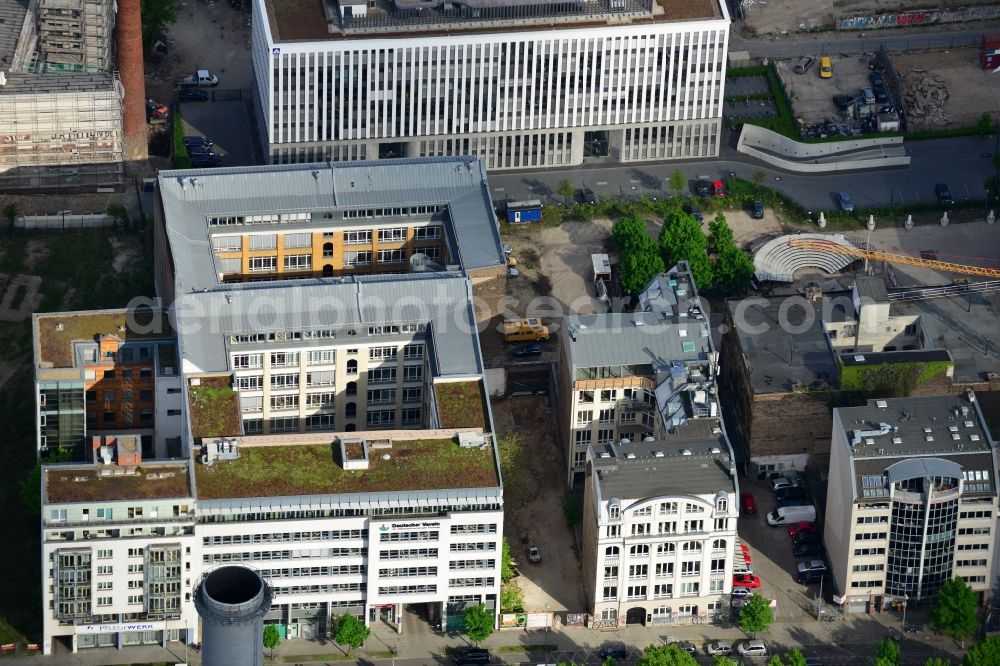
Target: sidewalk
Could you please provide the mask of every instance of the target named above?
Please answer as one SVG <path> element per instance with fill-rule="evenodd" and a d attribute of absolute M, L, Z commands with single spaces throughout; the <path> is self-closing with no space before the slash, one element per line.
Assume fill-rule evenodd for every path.
<path fill-rule="evenodd" d="M 507 663 L 527 662 L 529 654 L 537 660 L 539 653 L 588 653 L 610 643 L 623 643 L 639 650 L 651 645 L 660 645 L 668 639 L 694 642 L 702 653 L 704 643 L 715 640 L 736 640 L 746 638 L 745 634 L 733 625 L 704 624 L 654 627 L 628 626 L 618 631 L 602 632 L 580 627 L 561 627 L 550 630 L 506 630 L 495 633 L 481 644 Z M 390 648 L 394 646 L 395 635 L 380 631 L 370 637 L 366 646 L 350 657 L 330 639 L 293 639 L 285 641 L 276 649 L 273 664 L 287 663 L 302 666 L 390 663 L 445 664 L 446 649 L 468 645 L 467 639 L 460 634 L 445 635 L 433 633 L 399 636 L 397 658 L 391 659 Z M 807 656 L 839 654 L 844 655 L 870 654 L 876 644 L 891 634 L 899 634 L 900 618 L 893 613 L 876 616 L 854 616 L 840 622 L 818 622 L 814 620 L 796 624 L 776 624 L 758 636 L 766 641 L 772 654 L 798 646 Z M 132 647 L 121 650 L 109 649 L 85 650 L 73 654 L 0 659 L 4 663 L 44 664 L 50 666 L 88 666 L 130 664 L 183 664 L 185 655 L 184 644 L 171 642 L 167 650 L 157 646 Z M 961 652 L 952 641 L 923 628 L 919 635 L 904 637 L 904 653 L 909 645 L 922 652 L 933 651 L 960 657 Z M 201 655 L 188 649 L 188 665 L 201 666 Z M 910 613 L 906 622 L 926 625 L 920 613 Z M 517 646 L 539 646 L 531 652 L 507 651 Z"/>

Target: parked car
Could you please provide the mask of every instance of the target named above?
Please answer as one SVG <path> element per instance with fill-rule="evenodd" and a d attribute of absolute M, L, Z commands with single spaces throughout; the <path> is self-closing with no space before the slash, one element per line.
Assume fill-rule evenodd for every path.
<path fill-rule="evenodd" d="M 776 508 L 788 507 L 805 506 L 809 501 L 800 497 L 793 496 L 777 500 Z"/>
<path fill-rule="evenodd" d="M 518 345 L 513 352 L 513 356 L 518 358 L 539 356 L 542 352 L 542 348 L 540 342 L 531 342 Z"/>
<path fill-rule="evenodd" d="M 799 558 L 822 556 L 824 553 L 824 549 L 822 543 L 818 541 L 800 544 L 794 547 L 793 552 L 794 557 Z"/>
<path fill-rule="evenodd" d="M 694 643 L 687 641 L 675 641 L 670 644 L 676 645 L 679 649 L 684 651 L 690 654 L 696 654 L 697 648 Z"/>
<path fill-rule="evenodd" d="M 208 136 L 184 136 L 184 144 L 188 147 L 196 145 L 202 145 L 213 146 L 214 142 L 212 138 Z"/>
<path fill-rule="evenodd" d="M 795 487 L 797 484 L 791 479 L 784 477 L 779 477 L 772 480 L 771 486 L 773 491 L 778 491 L 782 489 Z"/>
<path fill-rule="evenodd" d="M 519 269 L 512 267 L 508 267 L 507 272 L 507 277 L 512 279 L 520 276 Z"/>
<path fill-rule="evenodd" d="M 738 648 L 738 652 L 743 656 L 767 656 L 766 644 L 761 640 L 748 640 L 740 642 Z"/>
<path fill-rule="evenodd" d="M 629 650 L 624 644 L 617 644 L 615 645 L 605 646 L 599 649 L 598 654 L 601 659 L 605 660 L 610 657 L 616 659 L 626 659 L 629 655 Z"/>
<path fill-rule="evenodd" d="M 732 653 L 732 644 L 728 641 L 717 641 L 710 643 L 706 646 L 706 650 L 709 655 L 728 655 Z"/>
<path fill-rule="evenodd" d="M 789 526 L 787 530 L 790 537 L 794 537 L 798 534 L 804 532 L 817 532 L 815 523 L 803 521 Z"/>
<path fill-rule="evenodd" d="M 854 101 L 855 97 L 848 95 L 844 95 L 841 94 L 832 96 L 832 100 L 835 106 L 840 110 L 846 110 L 850 104 Z"/>
<path fill-rule="evenodd" d="M 802 56 L 796 63 L 793 68 L 793 71 L 798 74 L 804 74 L 811 68 L 815 61 L 814 57 L 806 56 Z"/>
<path fill-rule="evenodd" d="M 151 123 L 155 124 L 165 121 L 169 115 L 169 106 L 167 105 L 156 102 L 152 99 L 147 99 L 146 102 L 147 120 Z"/>
<path fill-rule="evenodd" d="M 527 550 L 527 554 L 528 558 L 531 563 L 540 563 L 541 559 L 540 551 L 537 546 L 531 545 Z"/>
<path fill-rule="evenodd" d="M 212 154 L 198 154 L 190 156 L 190 167 L 197 168 L 209 168 L 222 166 L 222 160 L 218 155 Z"/>
<path fill-rule="evenodd" d="M 822 537 L 816 532 L 804 532 L 796 535 L 792 540 L 793 545 L 798 545 L 822 541 Z"/>
<path fill-rule="evenodd" d="M 473 647 L 469 647 L 455 653 L 454 659 L 455 663 L 460 665 L 473 664 L 487 664 L 490 660 L 490 655 L 487 649 Z"/>
<path fill-rule="evenodd" d="M 742 513 L 745 515 L 752 515 L 756 513 L 755 501 L 752 493 L 747 492 L 743 492 L 740 496 Z"/>
<path fill-rule="evenodd" d="M 796 574 L 796 581 L 800 584 L 810 584 L 820 582 L 824 576 L 824 572 L 819 571 L 817 572 L 801 572 Z"/>
<path fill-rule="evenodd" d="M 819 74 L 820 78 L 832 78 L 833 76 L 832 62 L 830 56 L 822 56 L 820 60 L 820 65 Z"/>
<path fill-rule="evenodd" d="M 872 88 L 875 95 L 876 103 L 881 104 L 886 104 L 889 100 L 889 96 L 887 92 L 883 86 L 876 85 L 872 87 Z"/>
<path fill-rule="evenodd" d="M 748 588 L 759 588 L 761 583 L 759 576 L 752 574 L 734 574 L 733 579 L 733 586 L 736 587 L 736 586 Z"/>
<path fill-rule="evenodd" d="M 579 190 L 580 199 L 583 203 L 591 205 L 598 205 L 598 199 L 594 191 L 589 188 L 585 187 Z"/>
<path fill-rule="evenodd" d="M 194 144 L 186 147 L 189 155 L 217 155 L 214 151 L 214 147 L 204 144 Z"/>
<path fill-rule="evenodd" d="M 815 506 L 811 505 L 806 506 L 790 507 L 777 507 L 772 511 L 767 514 L 767 521 L 770 526 L 785 526 L 789 524 L 794 524 L 805 521 L 812 522 L 816 521 L 816 515 Z"/>
<path fill-rule="evenodd" d="M 754 219 L 763 219 L 764 215 L 764 206 L 762 200 L 754 200 L 752 204 L 752 215 Z"/>
<path fill-rule="evenodd" d="M 185 89 L 178 92 L 178 100 L 184 102 L 196 102 L 207 101 L 209 97 L 208 93 L 206 91 L 197 89 Z"/>
<path fill-rule="evenodd" d="M 848 192 L 842 191 L 837 193 L 838 202 L 842 210 L 849 212 L 854 211 L 855 208 L 853 200 Z"/>
<path fill-rule="evenodd" d="M 947 205 L 951 205 L 955 203 L 949 188 L 947 184 L 943 183 L 937 183 L 934 188 L 935 194 L 939 203 Z"/>
<path fill-rule="evenodd" d="M 752 596 L 754 596 L 754 592 L 749 588 L 737 586 L 732 588 L 732 592 L 730 594 L 732 600 L 747 599 Z"/>
<path fill-rule="evenodd" d="M 881 73 L 876 71 L 871 71 L 869 76 L 872 86 L 884 86 L 884 81 L 883 77 Z"/>
<path fill-rule="evenodd" d="M 820 658 L 816 657 L 807 657 L 805 662 L 807 666 L 822 666 L 822 662 Z"/>
<path fill-rule="evenodd" d="M 712 192 L 712 179 L 708 176 L 699 176 L 695 183 L 695 192 L 697 196 L 704 197 L 710 196 Z"/>
<path fill-rule="evenodd" d="M 798 572 L 824 572 L 827 570 L 827 566 L 823 560 L 814 559 L 802 562 L 799 563 L 797 567 Z"/>
<path fill-rule="evenodd" d="M 780 500 L 793 499 L 806 499 L 808 496 L 804 487 L 798 486 L 791 486 L 793 487 L 779 488 L 775 493 L 776 498 Z"/>

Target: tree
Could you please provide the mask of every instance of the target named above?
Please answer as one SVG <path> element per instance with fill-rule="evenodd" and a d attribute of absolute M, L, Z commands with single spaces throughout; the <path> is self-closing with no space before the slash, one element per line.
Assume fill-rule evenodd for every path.
<path fill-rule="evenodd" d="M 508 583 L 517 575 L 514 567 L 514 561 L 510 551 L 510 545 L 505 536 L 502 540 L 501 571 L 501 580 L 502 584 Z"/>
<path fill-rule="evenodd" d="M 718 213 L 715 218 L 709 222 L 708 227 L 709 231 L 708 238 L 708 246 L 714 253 L 720 253 L 726 248 L 734 244 L 734 236 L 726 221 L 725 217 L 722 213 Z"/>
<path fill-rule="evenodd" d="M 740 293 L 746 290 L 754 276 L 755 272 L 754 263 L 744 251 L 734 245 L 730 245 L 717 256 L 713 269 L 713 276 L 716 286 L 728 292 Z"/>
<path fill-rule="evenodd" d="M 784 660 L 785 666 L 807 666 L 807 662 L 805 657 L 798 648 L 794 648 L 784 654 Z"/>
<path fill-rule="evenodd" d="M 515 432 L 508 432 L 497 438 L 497 448 L 501 471 L 504 481 L 504 494 L 505 504 L 515 513 L 529 498 L 534 489 L 534 485 L 528 477 L 529 464 L 526 451 L 520 436 Z"/>
<path fill-rule="evenodd" d="M 575 191 L 574 185 L 571 181 L 567 180 L 563 180 L 558 184 L 557 191 L 564 199 L 568 201 L 573 195 Z"/>
<path fill-rule="evenodd" d="M 712 659 L 712 666 L 739 666 L 739 662 L 738 662 L 733 658 L 728 656 L 722 655 L 714 655 Z"/>
<path fill-rule="evenodd" d="M 929 657 L 923 666 L 952 666 L 952 662 L 950 660 L 939 657 Z"/>
<path fill-rule="evenodd" d="M 680 261 L 687 261 L 698 289 L 706 289 L 712 286 L 712 267 L 707 254 L 707 241 L 700 224 L 694 217 L 675 207 L 666 214 L 659 238 L 659 244 L 664 266 L 674 266 Z"/>
<path fill-rule="evenodd" d="M 2 215 L 7 224 L 10 234 L 13 235 L 15 227 L 15 223 L 19 213 L 17 205 L 13 203 L 5 204 L 2 210 Z"/>
<path fill-rule="evenodd" d="M 762 596 L 755 595 L 750 597 L 740 610 L 737 623 L 741 630 L 753 637 L 756 633 L 766 631 L 773 621 L 773 616 L 769 600 Z"/>
<path fill-rule="evenodd" d="M 763 183 L 766 178 L 766 174 L 763 170 L 759 169 L 753 173 L 752 179 L 755 184 L 759 186 Z"/>
<path fill-rule="evenodd" d="M 345 614 L 335 621 L 335 625 L 333 637 L 334 641 L 339 645 L 349 647 L 348 655 L 355 649 L 361 647 L 370 635 L 370 629 L 360 620 L 355 615 L 349 614 Z"/>
<path fill-rule="evenodd" d="M 493 633 L 495 621 L 493 614 L 487 610 L 484 604 L 479 604 L 467 608 L 464 612 L 465 627 L 464 632 L 474 643 L 479 644 Z"/>
<path fill-rule="evenodd" d="M 958 577 L 945 582 L 940 589 L 935 603 L 931 610 L 931 623 L 934 628 L 944 634 L 964 644 L 965 639 L 974 633 L 978 627 L 977 608 L 978 603 L 976 594 L 966 583 L 962 577 Z"/>
<path fill-rule="evenodd" d="M 872 662 L 872 666 L 898 666 L 896 663 L 887 658 L 883 657 L 875 657 Z"/>
<path fill-rule="evenodd" d="M 687 184 L 686 178 L 683 172 L 676 168 L 669 176 L 669 186 L 674 191 L 675 195 L 679 195 L 685 188 Z"/>
<path fill-rule="evenodd" d="M 626 293 L 637 294 L 642 291 L 656 275 L 665 271 L 665 264 L 659 253 L 655 242 L 647 236 L 644 241 L 629 251 L 621 254 L 620 259 L 621 286 Z"/>
<path fill-rule="evenodd" d="M 767 666 L 784 666 L 784 663 L 780 655 L 775 654 L 767 662 Z"/>
<path fill-rule="evenodd" d="M 581 522 L 583 515 L 583 498 L 581 494 L 577 492 L 567 491 L 560 499 L 561 504 L 564 516 L 569 526 L 573 527 Z"/>
<path fill-rule="evenodd" d="M 511 582 L 501 586 L 500 601 L 501 611 L 511 613 L 524 612 L 524 593 L 516 583 Z"/>
<path fill-rule="evenodd" d="M 613 226 L 611 235 L 615 246 L 621 253 L 626 252 L 642 243 L 644 238 L 648 238 L 645 224 L 640 218 L 633 216 L 620 218 Z"/>
<path fill-rule="evenodd" d="M 670 644 L 665 646 L 649 646 L 644 651 L 644 656 L 636 662 L 636 666 L 698 666 L 698 663 L 693 656 L 681 649 L 676 644 Z"/>
<path fill-rule="evenodd" d="M 271 658 L 274 659 L 274 650 L 280 645 L 281 641 L 280 635 L 276 625 L 272 624 L 266 624 L 263 630 L 262 641 L 264 647 L 271 651 Z"/>
<path fill-rule="evenodd" d="M 1000 665 L 1000 637 L 991 636 L 969 648 L 961 662 L 961 666 L 995 666 Z"/>
<path fill-rule="evenodd" d="M 891 638 L 886 638 L 881 641 L 877 648 L 875 655 L 876 663 L 880 660 L 886 664 L 891 664 L 895 666 L 899 666 L 901 655 L 900 647 L 897 641 Z"/>
<path fill-rule="evenodd" d="M 144 51 L 149 52 L 156 38 L 177 20 L 179 7 L 177 0 L 141 0 L 141 15 L 143 42 Z"/>
<path fill-rule="evenodd" d="M 601 666 L 617 666 L 617 661 L 610 655 L 608 655 L 603 662 Z"/>

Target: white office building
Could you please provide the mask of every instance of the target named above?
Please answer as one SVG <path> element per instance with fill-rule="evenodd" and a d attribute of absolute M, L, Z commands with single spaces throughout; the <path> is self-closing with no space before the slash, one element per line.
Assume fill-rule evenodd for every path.
<path fill-rule="evenodd" d="M 304 16 L 269 0 L 254 0 L 252 44 L 255 96 L 262 142 L 272 163 L 474 154 L 492 170 L 718 156 L 729 24 L 725 2 L 698 0 L 677 5 L 666 0 L 512 0 L 490 4 L 477 0 L 342 0 L 312 4 L 315 16 Z"/>
<path fill-rule="evenodd" d="M 659 440 L 591 446 L 585 484 L 583 531 L 583 575 L 586 598 L 596 628 L 607 630 L 626 625 L 665 625 L 690 623 L 696 619 L 729 612 L 734 569 L 743 559 L 737 552 L 738 489 L 734 458 L 723 433 L 713 434 L 698 423 Z"/>

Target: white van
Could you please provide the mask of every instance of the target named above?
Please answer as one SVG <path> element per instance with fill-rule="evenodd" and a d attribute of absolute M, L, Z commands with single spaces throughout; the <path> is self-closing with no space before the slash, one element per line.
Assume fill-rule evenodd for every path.
<path fill-rule="evenodd" d="M 816 522 L 816 511 L 815 506 L 809 505 L 807 506 L 789 506 L 776 508 L 767 514 L 767 521 L 770 526 L 779 526 L 792 524 L 800 522 Z"/>

